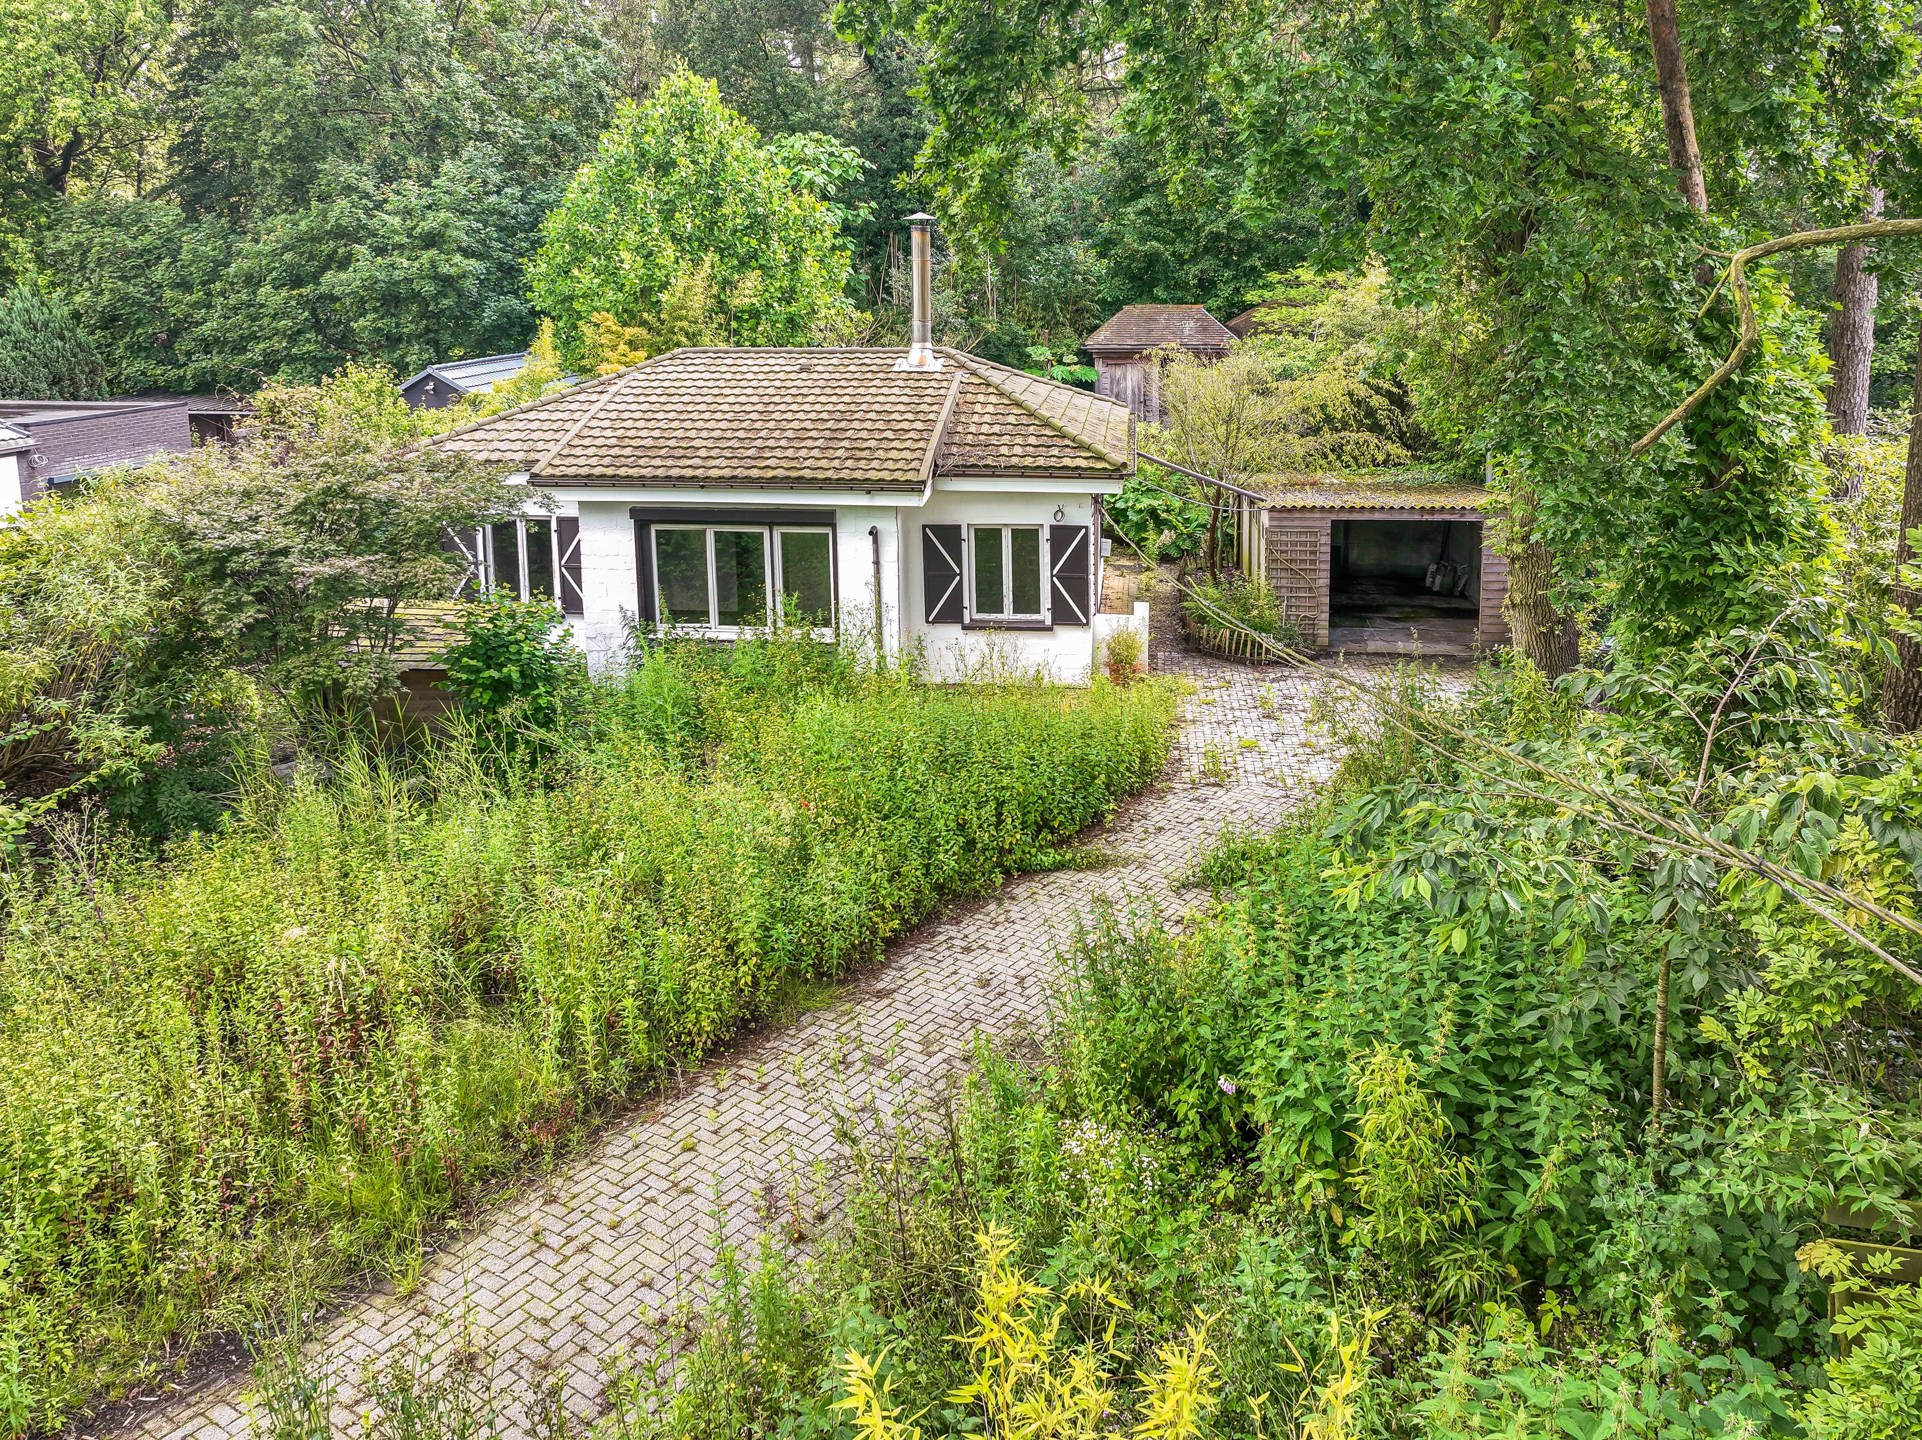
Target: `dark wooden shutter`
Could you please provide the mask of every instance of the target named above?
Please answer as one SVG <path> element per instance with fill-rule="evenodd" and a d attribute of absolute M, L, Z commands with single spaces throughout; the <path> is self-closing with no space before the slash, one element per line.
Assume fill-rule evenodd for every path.
<path fill-rule="evenodd" d="M 557 589 L 560 606 L 564 614 L 577 617 L 584 614 L 583 572 L 578 517 L 562 515 L 555 518 L 554 529 L 558 561 Z"/>
<path fill-rule="evenodd" d="M 477 529 L 460 532 L 444 528 L 442 534 L 442 550 L 460 558 L 465 568 L 453 591 L 455 599 L 479 594 L 483 588 L 484 574 L 481 556 L 485 555 L 483 533 Z"/>
<path fill-rule="evenodd" d="M 961 624 L 965 617 L 962 561 L 963 557 L 963 528 L 958 525 L 923 525 L 922 530 L 922 561 L 924 576 L 925 620 L 931 624 Z"/>
<path fill-rule="evenodd" d="M 1051 615 L 1054 624 L 1083 626 L 1090 624 L 1092 566 L 1091 561 L 1091 529 L 1086 526 L 1053 525 L 1049 527 L 1051 567 Z"/>

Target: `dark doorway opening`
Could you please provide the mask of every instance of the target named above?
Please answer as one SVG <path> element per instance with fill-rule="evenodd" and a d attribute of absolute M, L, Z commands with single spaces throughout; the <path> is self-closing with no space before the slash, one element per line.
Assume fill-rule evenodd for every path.
<path fill-rule="evenodd" d="M 1330 648 L 1355 653 L 1403 653 L 1418 649 L 1427 654 L 1467 654 L 1474 649 L 1479 618 L 1482 524 L 1475 521 L 1357 519 L 1333 521 L 1330 554 Z"/>

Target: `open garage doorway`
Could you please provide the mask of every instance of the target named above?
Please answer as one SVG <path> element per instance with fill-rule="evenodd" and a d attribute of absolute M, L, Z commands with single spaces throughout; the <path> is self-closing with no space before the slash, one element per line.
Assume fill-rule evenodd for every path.
<path fill-rule="evenodd" d="M 1470 654 L 1476 647 L 1482 583 L 1482 523 L 1468 520 L 1343 519 L 1332 522 L 1329 553 L 1329 648 L 1350 653 L 1404 653 L 1417 649 L 1426 654 Z"/>

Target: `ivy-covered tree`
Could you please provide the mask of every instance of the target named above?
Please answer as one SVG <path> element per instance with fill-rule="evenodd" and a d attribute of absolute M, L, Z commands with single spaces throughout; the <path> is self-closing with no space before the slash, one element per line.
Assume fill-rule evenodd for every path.
<path fill-rule="evenodd" d="M 141 188 L 154 161 L 152 144 L 165 102 L 164 70 L 176 14 L 172 0 L 8 0 L 5 47 L 0 49 L 0 198 L 0 280 L 18 276 L 30 263 L 33 238 L 74 181 Z"/>
<path fill-rule="evenodd" d="M 1179 14 L 1140 0 L 1017 0 L 985 9 L 962 0 L 845 0 L 843 22 L 858 37 L 904 29 L 923 46 L 933 129 L 922 160 L 948 203 L 979 214 L 1006 213 L 1012 198 L 1008 155 L 1076 133 L 1104 88 L 1120 83 L 1135 130 L 1154 136 L 1195 174 L 1217 161 L 1218 116 L 1235 138 L 1247 194 L 1305 195 L 1317 219 L 1320 257 L 1348 268 L 1378 256 L 1394 280 L 1397 300 L 1434 316 L 1416 387 L 1454 464 L 1478 476 L 1489 463 L 1511 496 L 1512 603 L 1529 611 L 1516 631 L 1550 669 L 1573 660 L 1560 602 L 1604 603 L 1624 638 L 1661 646 L 1772 615 L 1781 578 L 1820 550 L 1821 363 L 1809 314 L 1774 286 L 1761 303 L 1765 342 L 1740 377 L 1653 453 L 1631 460 L 1628 445 L 1725 354 L 1734 316 L 1724 295 L 1709 299 L 1697 271 L 1736 228 L 1785 211 L 1839 220 L 1860 214 L 1871 154 L 1889 185 L 1915 172 L 1914 5 L 1841 0 L 1766 17 L 1726 0 L 1684 8 L 1677 33 L 1687 75 L 1658 73 L 1649 14 L 1599 3 L 1527 8 L 1488 3 L 1200 4 Z M 1686 94 L 1701 172 L 1684 197 L 1668 135 Z"/>
<path fill-rule="evenodd" d="M 40 400 L 83 400 L 100 398 L 103 393 L 103 365 L 62 300 L 23 280 L 0 296 L 0 396 Z"/>
<path fill-rule="evenodd" d="M 705 268 L 729 341 L 742 344 L 792 344 L 813 341 L 846 322 L 849 255 L 828 206 L 748 123 L 724 104 L 714 82 L 679 70 L 663 80 L 645 103 L 623 103 L 596 156 L 580 172 L 543 226 L 543 243 L 529 270 L 535 305 L 555 320 L 563 355 L 573 362 L 582 358 L 586 329 L 602 314 L 623 326 L 659 329 L 663 304 L 682 277 Z M 815 161 L 854 170 L 859 159 L 823 137 L 810 149 Z"/>

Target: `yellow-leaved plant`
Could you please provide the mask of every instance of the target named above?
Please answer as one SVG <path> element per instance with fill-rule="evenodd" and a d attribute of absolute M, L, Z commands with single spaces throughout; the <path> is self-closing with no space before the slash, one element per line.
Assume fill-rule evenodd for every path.
<path fill-rule="evenodd" d="M 1015 1241 L 1003 1228 L 993 1226 L 980 1235 L 979 1300 L 969 1332 L 952 1338 L 970 1352 L 972 1379 L 949 1396 L 950 1403 L 977 1409 L 983 1423 L 980 1433 L 1010 1440 L 1090 1440 L 1115 1433 L 1118 1390 L 1111 1371 L 1119 1354 L 1114 1342 L 1117 1320 L 1128 1305 L 1098 1279 L 1078 1280 L 1059 1297 L 1012 1264 Z M 1219 1364 L 1208 1342 L 1209 1321 L 1204 1318 L 1188 1328 L 1183 1339 L 1160 1346 L 1153 1370 L 1136 1377 L 1142 1386 L 1133 1434 L 1147 1440 L 1197 1440 L 1220 1395 Z M 920 1417 L 903 1418 L 880 1371 L 885 1352 L 873 1361 L 851 1350 L 839 1366 L 845 1394 L 834 1406 L 848 1417 L 859 1440 L 921 1440 Z M 1077 1338 L 1063 1333 L 1073 1300 L 1093 1301 L 1110 1313 L 1106 1326 Z"/>

